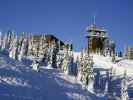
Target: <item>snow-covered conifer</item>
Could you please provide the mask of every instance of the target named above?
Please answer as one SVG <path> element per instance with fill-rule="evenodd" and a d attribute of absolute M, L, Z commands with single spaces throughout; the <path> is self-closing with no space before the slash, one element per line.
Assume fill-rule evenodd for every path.
<path fill-rule="evenodd" d="M 28 40 L 28 51 L 27 55 L 29 56 L 33 55 L 33 35 L 30 33 Z"/>
<path fill-rule="evenodd" d="M 27 50 L 27 39 L 24 39 L 22 45 L 20 52 L 18 56 L 18 59 L 20 62 L 25 55 Z"/>
<path fill-rule="evenodd" d="M 0 32 L 0 50 L 2 46 L 2 32 Z"/>
<path fill-rule="evenodd" d="M 89 53 L 88 55 L 87 50 L 85 50 L 85 54 L 83 59 L 83 63 L 82 76 L 82 81 L 85 86 L 87 86 L 88 89 L 91 89 L 89 88 L 93 89 L 94 76 L 93 69 L 93 61 L 91 57 L 90 59 Z"/>
<path fill-rule="evenodd" d="M 115 63 L 116 56 L 114 51 L 112 57 L 112 62 Z"/>
<path fill-rule="evenodd" d="M 2 50 L 6 49 L 7 39 L 7 35 L 6 32 L 3 38 L 2 49 Z"/>
<path fill-rule="evenodd" d="M 128 91 L 126 90 L 128 90 L 127 79 L 126 70 L 124 73 L 124 76 L 122 80 L 121 81 L 121 100 L 128 100 L 129 99 L 128 95 Z"/>
<path fill-rule="evenodd" d="M 66 73 L 68 73 L 69 60 L 69 55 L 67 50 L 66 48 L 63 61 L 62 70 Z"/>
<path fill-rule="evenodd" d="M 21 33 L 18 41 L 18 49 L 19 53 L 20 53 L 23 42 L 24 38 L 24 33 L 25 32 Z"/>
<path fill-rule="evenodd" d="M 77 65 L 78 69 L 77 67 L 78 70 L 77 79 L 81 81 L 82 79 L 83 66 L 83 50 L 81 50 L 79 61 L 79 64 Z"/>
<path fill-rule="evenodd" d="M 18 58 L 18 44 L 17 35 L 13 42 L 13 44 L 11 48 L 9 53 L 9 57 L 10 57 L 17 60 Z"/>
<path fill-rule="evenodd" d="M 100 71 L 97 71 L 95 76 L 94 85 L 94 90 L 97 94 L 99 92 L 100 88 Z"/>
<path fill-rule="evenodd" d="M 108 97 L 110 98 L 114 98 L 115 91 L 114 88 L 115 90 L 114 81 L 114 73 L 115 75 L 113 68 L 113 67 L 109 70 L 108 77 Z"/>
<path fill-rule="evenodd" d="M 39 62 L 37 60 L 33 59 L 32 65 L 31 65 L 33 70 L 39 72 Z"/>

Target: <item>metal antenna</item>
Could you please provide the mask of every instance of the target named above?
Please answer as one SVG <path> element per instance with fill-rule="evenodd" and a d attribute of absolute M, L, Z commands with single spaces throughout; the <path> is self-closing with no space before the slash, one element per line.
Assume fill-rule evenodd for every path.
<path fill-rule="evenodd" d="M 95 26 L 96 22 L 96 16 L 94 14 L 93 19 L 94 17 L 93 21 L 95 21 L 93 23 Z"/>

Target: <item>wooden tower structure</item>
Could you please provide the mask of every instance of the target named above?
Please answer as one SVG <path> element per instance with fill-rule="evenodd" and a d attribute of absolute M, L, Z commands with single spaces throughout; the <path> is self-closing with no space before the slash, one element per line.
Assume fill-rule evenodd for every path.
<path fill-rule="evenodd" d="M 106 39 L 108 39 L 107 34 L 107 32 L 106 31 L 102 29 L 97 27 L 95 24 L 95 23 L 87 27 L 86 31 L 88 32 L 87 36 L 86 36 L 88 40 L 88 53 L 94 53 L 98 52 L 102 53 L 104 49 L 104 44 Z"/>

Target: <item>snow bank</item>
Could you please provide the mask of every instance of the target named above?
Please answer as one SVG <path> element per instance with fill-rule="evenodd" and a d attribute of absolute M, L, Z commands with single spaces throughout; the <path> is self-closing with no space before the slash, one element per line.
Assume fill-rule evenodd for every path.
<path fill-rule="evenodd" d="M 3 82 L 9 85 L 16 86 L 27 87 L 31 87 L 29 83 L 18 78 L 12 77 L 1 77 L 0 75 L 0 83 L 4 83 Z"/>

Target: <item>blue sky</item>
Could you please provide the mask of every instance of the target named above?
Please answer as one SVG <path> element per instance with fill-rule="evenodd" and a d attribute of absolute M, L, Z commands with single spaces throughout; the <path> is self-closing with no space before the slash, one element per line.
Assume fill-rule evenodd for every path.
<path fill-rule="evenodd" d="M 87 47 L 87 40 L 84 36 L 88 33 L 84 29 L 89 25 L 93 23 L 93 17 L 95 14 L 96 18 L 96 23 L 97 25 L 105 28 L 108 32 L 109 37 L 116 42 L 117 48 L 119 50 L 123 50 L 123 49 L 126 45 L 133 46 L 133 0 L 0 0 L 0 30 L 4 32 L 10 29 L 13 30 L 18 33 L 23 32 L 32 32 L 36 34 L 39 33 L 49 33 L 53 34 L 63 41 L 70 41 L 74 44 L 74 48 L 75 50 L 79 50 L 82 48 Z"/>

